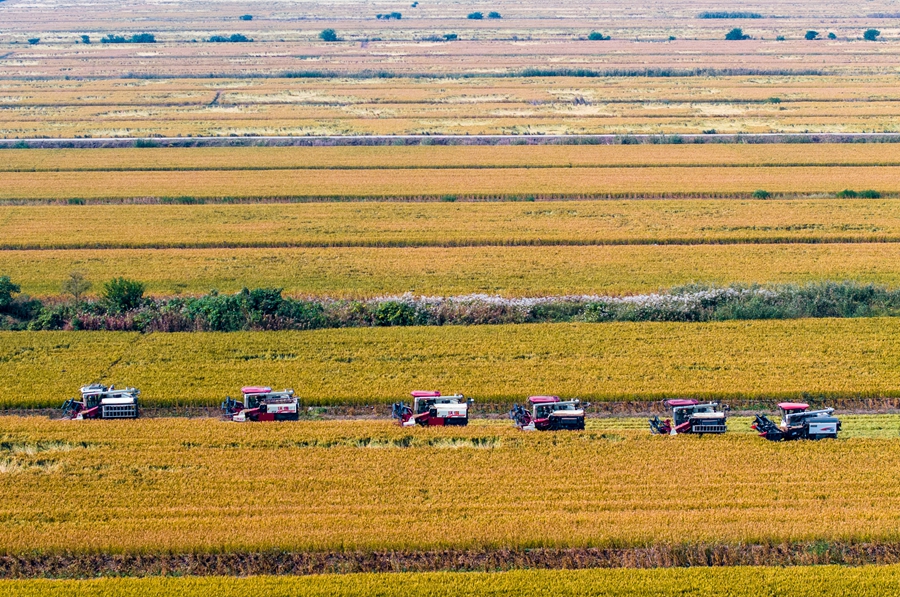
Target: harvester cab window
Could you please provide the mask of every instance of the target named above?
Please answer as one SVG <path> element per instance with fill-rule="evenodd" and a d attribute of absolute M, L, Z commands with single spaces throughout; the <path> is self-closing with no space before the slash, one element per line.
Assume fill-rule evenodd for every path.
<path fill-rule="evenodd" d="M 247 395 L 246 399 L 247 405 L 246 403 L 245 408 L 254 408 L 258 407 L 259 403 L 259 395 L 252 394 Z"/>
<path fill-rule="evenodd" d="M 101 394 L 89 394 L 85 396 L 85 404 L 86 408 L 93 408 L 99 405 L 101 401 Z"/>

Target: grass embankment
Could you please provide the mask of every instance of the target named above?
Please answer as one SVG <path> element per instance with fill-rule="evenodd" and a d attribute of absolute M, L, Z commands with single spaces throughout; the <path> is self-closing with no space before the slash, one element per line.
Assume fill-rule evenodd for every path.
<path fill-rule="evenodd" d="M 146 405 L 218 405 L 223 397 L 252 382 L 294 388 L 307 404 L 369 404 L 393 402 L 420 388 L 460 391 L 482 402 L 508 402 L 534 394 L 551 393 L 593 400 L 639 400 L 691 396 L 772 400 L 809 394 L 840 398 L 894 396 L 900 394 L 900 320 L 889 318 L 682 323 L 527 324 L 515 325 L 332 329 L 297 332 L 263 332 L 142 334 L 110 332 L 0 332 L 0 407 L 56 407 L 86 382 L 103 381 L 140 387 Z M 41 380 L 39 393 L 22 380 Z"/>

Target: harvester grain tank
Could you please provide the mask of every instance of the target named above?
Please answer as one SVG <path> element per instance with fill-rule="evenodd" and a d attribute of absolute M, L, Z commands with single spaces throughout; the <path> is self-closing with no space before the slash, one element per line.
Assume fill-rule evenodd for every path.
<path fill-rule="evenodd" d="M 242 401 L 235 400 L 229 397 L 222 403 L 221 407 L 227 417 L 236 422 L 255 421 L 270 421 L 299 420 L 299 401 L 292 390 L 273 391 L 271 387 L 251 386 L 241 388 Z"/>
<path fill-rule="evenodd" d="M 759 435 L 771 441 L 787 441 L 801 439 L 810 439 L 814 440 L 829 438 L 836 439 L 841 428 L 841 423 L 839 419 L 833 416 L 834 408 L 828 408 L 812 411 L 808 410 L 810 405 L 803 403 L 794 403 L 787 402 L 778 404 L 782 416 L 780 424 L 776 425 L 772 420 L 762 414 L 757 414 L 752 428 L 759 432 Z"/>
<path fill-rule="evenodd" d="M 468 424 L 469 410 L 474 401 L 466 398 L 461 394 L 443 396 L 439 391 L 411 391 L 413 402 L 411 406 L 401 402 L 395 403 L 392 408 L 392 417 L 398 420 L 401 426 L 408 427 L 417 425 L 428 426 L 448 426 L 452 425 L 463 426 Z"/>
<path fill-rule="evenodd" d="M 671 418 L 662 422 L 657 415 L 649 420 L 651 432 L 655 434 L 672 435 L 689 433 L 694 434 L 724 434 L 727 430 L 727 417 L 728 405 L 722 406 L 717 402 L 702 403 L 695 399 L 671 399 L 663 402 L 663 406 L 671 412 Z"/>
<path fill-rule="evenodd" d="M 515 404 L 510 415 L 518 428 L 525 431 L 536 430 L 583 430 L 585 426 L 585 412 L 580 400 L 563 401 L 557 396 L 532 396 L 528 398 L 529 407 Z"/>
<path fill-rule="evenodd" d="M 139 390 L 132 388 L 117 389 L 113 386 L 107 386 L 99 384 L 91 384 L 80 388 L 81 400 L 73 398 L 65 401 L 62 407 L 63 415 L 74 420 L 93 419 L 133 419 L 139 417 Z"/>

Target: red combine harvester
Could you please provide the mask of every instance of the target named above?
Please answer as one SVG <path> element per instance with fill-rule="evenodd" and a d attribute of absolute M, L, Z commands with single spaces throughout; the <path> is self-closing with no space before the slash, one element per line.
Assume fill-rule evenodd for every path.
<path fill-rule="evenodd" d="M 760 436 L 772 441 L 787 441 L 801 439 L 810 439 L 815 440 L 829 438 L 836 439 L 841 428 L 841 421 L 832 415 L 835 409 L 829 408 L 813 411 L 808 411 L 809 405 L 805 403 L 780 403 L 778 406 L 782 415 L 781 424 L 777 425 L 765 415 L 757 414 L 756 419 L 751 427 L 759 432 Z"/>
<path fill-rule="evenodd" d="M 673 417 L 662 422 L 658 416 L 649 420 L 651 432 L 655 434 L 672 435 L 688 433 L 697 434 L 721 434 L 727 432 L 727 413 L 729 409 L 727 405 L 721 408 L 718 402 L 701 403 L 694 399 L 674 399 L 664 401 L 662 405 L 671 411 Z"/>
<path fill-rule="evenodd" d="M 466 400 L 463 395 L 442 396 L 440 392 L 434 391 L 414 391 L 410 393 L 413 398 L 413 405 L 409 406 L 402 402 L 394 403 L 392 410 L 392 417 L 398 419 L 401 426 L 410 427 L 415 425 L 430 426 L 448 426 L 453 425 L 464 426 L 468 424 L 468 411 L 474 401 L 470 399 Z"/>
<path fill-rule="evenodd" d="M 295 421 L 299 419 L 299 401 L 292 390 L 273 391 L 270 387 L 262 387 L 253 386 L 242 388 L 243 401 L 238 401 L 228 397 L 221 405 L 226 417 L 230 417 L 232 421 L 238 422 L 253 421 L 278 421 L 291 420 Z"/>
<path fill-rule="evenodd" d="M 81 401 L 73 398 L 65 401 L 62 407 L 63 415 L 73 420 L 92 419 L 131 419 L 139 417 L 138 399 L 140 392 L 134 388 L 116 389 L 114 385 L 109 387 L 99 384 L 93 384 L 80 388 Z"/>
<path fill-rule="evenodd" d="M 510 414 L 517 427 L 523 431 L 540 430 L 581 430 L 585 429 L 585 412 L 579 400 L 563 401 L 558 396 L 532 396 L 528 398 L 531 410 L 523 406 L 515 404 Z"/>

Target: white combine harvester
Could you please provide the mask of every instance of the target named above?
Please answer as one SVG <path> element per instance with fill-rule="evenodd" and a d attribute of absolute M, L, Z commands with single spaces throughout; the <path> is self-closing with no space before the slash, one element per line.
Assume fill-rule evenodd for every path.
<path fill-rule="evenodd" d="M 293 390 L 287 389 L 280 391 L 273 391 L 271 387 L 249 386 L 241 388 L 242 401 L 235 400 L 229 397 L 222 403 L 221 407 L 227 417 L 236 422 L 257 421 L 277 421 L 290 420 L 295 421 L 299 419 L 299 400 L 294 394 Z"/>
<path fill-rule="evenodd" d="M 134 388 L 116 389 L 114 385 L 109 387 L 99 384 L 91 384 L 80 388 L 81 397 L 80 401 L 74 398 L 68 400 L 62 405 L 63 415 L 73 420 L 94 419 L 132 419 L 139 417 L 139 409 L 138 400 L 140 392 Z"/>
<path fill-rule="evenodd" d="M 453 425 L 464 426 L 468 424 L 468 410 L 473 403 L 472 399 L 466 400 L 462 394 L 443 396 L 437 391 L 415 391 L 411 392 L 413 399 L 413 405 L 409 406 L 402 402 L 393 404 L 392 417 L 398 419 L 401 426 L 408 427 L 417 425 L 428 426 L 448 426 Z"/>

